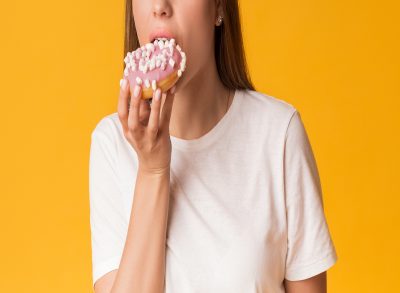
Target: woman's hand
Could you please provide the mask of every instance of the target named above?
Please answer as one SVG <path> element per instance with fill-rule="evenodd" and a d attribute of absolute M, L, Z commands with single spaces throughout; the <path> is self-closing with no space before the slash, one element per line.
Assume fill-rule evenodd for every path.
<path fill-rule="evenodd" d="M 139 169 L 146 172 L 155 173 L 169 172 L 171 160 L 171 143 L 169 131 L 169 125 L 174 97 L 174 93 L 175 87 L 166 93 L 165 100 L 162 106 L 162 93 L 158 87 L 153 95 L 151 107 L 144 98 L 142 100 L 142 94 L 141 87 L 136 84 L 132 94 L 129 89 L 130 87 L 127 80 L 123 79 L 121 86 L 118 104 L 118 115 L 121 122 L 125 137 L 135 150 L 139 160 Z"/>

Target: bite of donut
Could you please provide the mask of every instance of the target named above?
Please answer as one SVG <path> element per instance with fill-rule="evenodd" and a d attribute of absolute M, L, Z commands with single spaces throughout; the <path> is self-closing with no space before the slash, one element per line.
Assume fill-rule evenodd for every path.
<path fill-rule="evenodd" d="M 128 52 L 124 59 L 125 66 L 123 78 L 128 79 L 132 92 L 136 83 L 142 87 L 142 99 L 151 99 L 153 96 L 153 92 L 158 88 L 160 88 L 162 92 L 166 92 L 175 85 L 175 84 L 182 75 L 186 67 L 186 55 L 173 38 L 169 39 L 165 38 L 158 38 L 153 41 L 142 46 L 131 52 Z"/>

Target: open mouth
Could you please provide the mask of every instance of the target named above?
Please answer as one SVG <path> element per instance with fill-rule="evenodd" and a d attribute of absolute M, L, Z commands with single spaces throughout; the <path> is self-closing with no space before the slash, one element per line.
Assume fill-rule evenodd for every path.
<path fill-rule="evenodd" d="M 151 39 L 151 43 L 154 43 L 155 41 L 156 40 L 161 41 L 159 40 L 164 41 L 168 41 L 173 38 L 159 37 L 157 37 L 155 38 L 152 40 Z"/>

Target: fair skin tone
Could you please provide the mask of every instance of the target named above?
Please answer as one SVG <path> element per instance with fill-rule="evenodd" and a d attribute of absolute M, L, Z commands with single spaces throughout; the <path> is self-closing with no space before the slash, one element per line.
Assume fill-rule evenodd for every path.
<path fill-rule="evenodd" d="M 174 35 L 176 42 L 180 45 L 187 55 L 187 67 L 177 85 L 169 128 L 169 132 L 173 136 L 185 139 L 193 139 L 202 136 L 216 124 L 226 112 L 228 91 L 224 86 L 218 76 L 217 69 L 214 59 L 214 46 L 213 37 L 218 13 L 222 16 L 222 12 L 217 6 L 217 2 L 200 0 L 182 1 L 174 1 L 162 0 L 147 1 L 133 0 L 133 13 L 140 43 L 144 44 L 151 41 L 149 34 L 158 28 L 165 28 Z M 232 100 L 233 92 L 231 91 L 229 104 Z"/>
<path fill-rule="evenodd" d="M 290 293 L 326 293 L 327 291 L 327 275 L 326 271 L 307 279 L 298 281 L 292 281 L 284 280 L 285 292 Z"/>
<path fill-rule="evenodd" d="M 229 91 L 222 83 L 218 75 L 215 62 L 213 37 L 217 16 L 223 15 L 219 0 L 132 0 L 132 8 L 140 44 L 151 42 L 150 33 L 159 28 L 167 29 L 172 34 L 187 56 L 187 68 L 172 93 L 154 93 L 151 109 L 141 97 L 141 90 L 136 98 L 129 89 L 129 85 L 121 87 L 118 103 L 118 113 L 125 136 L 137 153 L 139 161 L 139 168 L 136 180 L 135 191 L 130 224 L 119 269 L 107 273 L 96 282 L 94 289 L 96 293 L 111 293 L 134 292 L 159 293 L 164 292 L 166 231 L 169 200 L 169 180 L 171 157 L 171 146 L 170 135 L 188 140 L 200 137 L 212 129 L 225 114 L 227 109 L 232 104 L 233 91 L 227 100 Z M 326 271 L 309 279 L 298 281 L 284 280 L 285 290 L 289 293 L 326 293 Z M 132 108 L 128 112 L 128 99 Z M 160 96 L 160 101 L 155 100 L 156 95 Z M 151 230 L 146 227 L 159 227 Z"/>

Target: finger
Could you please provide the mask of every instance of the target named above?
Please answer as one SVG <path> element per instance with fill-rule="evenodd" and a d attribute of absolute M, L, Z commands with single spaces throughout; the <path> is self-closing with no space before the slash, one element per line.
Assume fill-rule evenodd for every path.
<path fill-rule="evenodd" d="M 140 85 L 136 84 L 135 85 L 134 89 L 131 95 L 129 112 L 128 121 L 128 127 L 131 129 L 135 129 L 135 128 L 140 126 L 139 119 L 140 101 L 141 103 L 142 90 Z"/>
<path fill-rule="evenodd" d="M 147 126 L 148 122 L 148 120 L 151 108 L 150 107 L 149 102 L 148 104 L 148 99 L 141 99 L 140 104 L 140 110 L 139 121 L 143 124 Z"/>
<path fill-rule="evenodd" d="M 128 129 L 127 121 L 128 117 L 128 111 L 129 91 L 129 81 L 124 78 L 120 80 L 120 90 L 119 94 L 117 110 L 118 110 L 118 114 L 122 127 L 125 133 Z"/>
<path fill-rule="evenodd" d="M 161 105 L 161 88 L 156 88 L 158 89 L 154 92 L 153 97 L 151 108 L 150 116 L 148 124 L 148 131 L 152 133 L 154 136 L 158 133 L 159 123 L 159 116 Z"/>
<path fill-rule="evenodd" d="M 173 103 L 175 95 L 174 88 L 172 89 L 166 93 L 166 97 L 162 110 L 161 120 L 161 124 L 160 128 L 168 132 L 169 132 L 169 127 L 170 119 L 172 111 Z"/>

